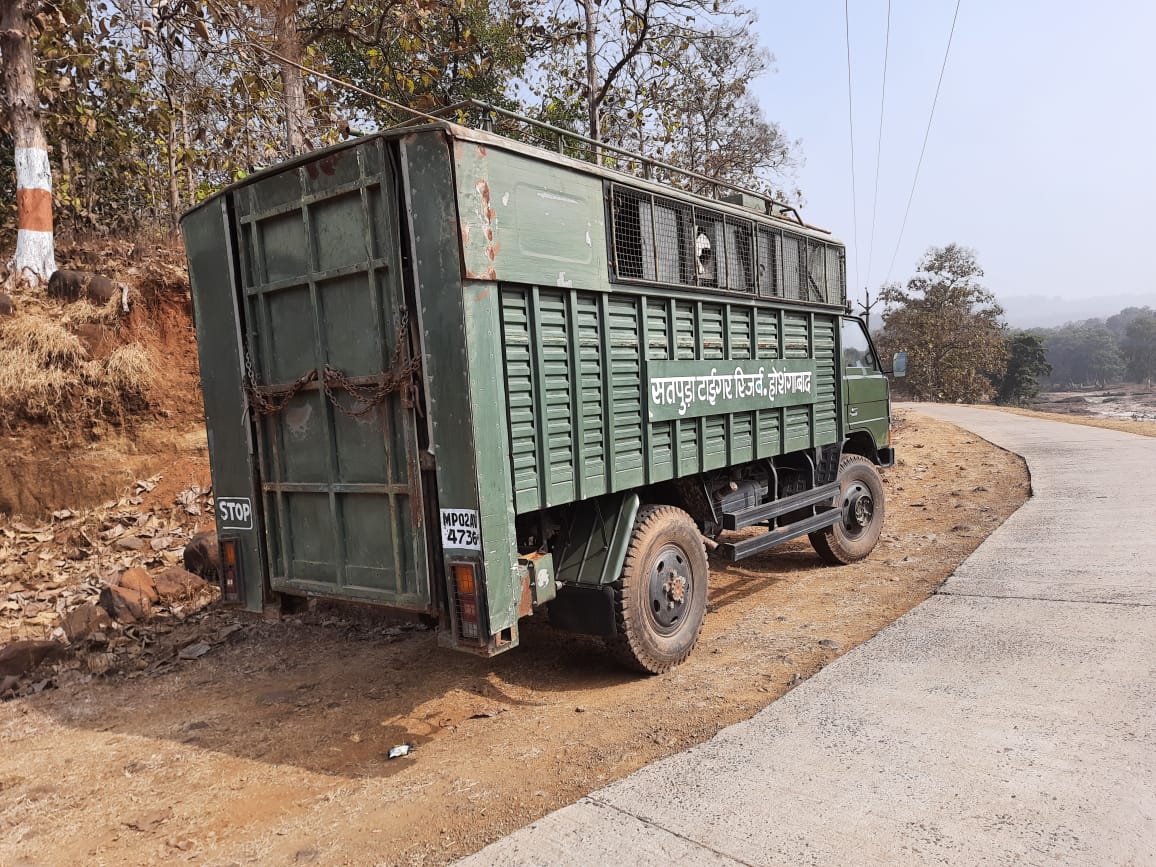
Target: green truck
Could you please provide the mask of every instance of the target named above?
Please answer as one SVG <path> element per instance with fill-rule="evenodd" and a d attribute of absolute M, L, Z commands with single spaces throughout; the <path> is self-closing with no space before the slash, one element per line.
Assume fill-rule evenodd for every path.
<path fill-rule="evenodd" d="M 482 128 L 432 120 L 364 137 L 258 172 L 201 203 L 182 218 L 194 304 L 225 597 L 255 611 L 289 596 L 352 600 L 432 615 L 445 646 L 491 656 L 518 645 L 520 619 L 545 606 L 555 627 L 603 637 L 628 666 L 657 674 L 686 659 L 696 642 L 706 609 L 709 555 L 737 560 L 806 534 L 828 563 L 851 563 L 873 550 L 885 513 L 878 467 L 892 464 L 888 383 L 862 321 L 847 315 L 844 248 L 784 205 L 746 191 L 719 186 L 710 198 L 681 190 L 705 179 L 600 145 L 598 164 L 573 156 L 585 141 L 539 125 L 537 134 L 558 135 L 554 151 Z"/>

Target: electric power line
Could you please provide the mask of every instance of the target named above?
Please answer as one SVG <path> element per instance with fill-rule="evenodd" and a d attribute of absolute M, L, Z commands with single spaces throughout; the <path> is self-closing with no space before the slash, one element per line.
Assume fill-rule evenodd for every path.
<path fill-rule="evenodd" d="M 961 1 L 957 0 L 945 53 L 938 81 L 920 154 L 895 249 L 885 279 L 885 283 L 889 280 L 897 257 L 912 203 L 921 167 L 926 149 L 945 70 L 949 55 Z"/>
<path fill-rule="evenodd" d="M 858 234 L 857 201 L 857 189 L 855 173 L 855 157 L 853 111 L 851 52 L 849 30 L 849 0 L 845 0 L 844 7 L 845 33 L 847 65 L 848 110 L 850 142 L 853 219 L 853 247 L 855 258 L 856 286 L 860 285 L 859 279 Z"/>
<path fill-rule="evenodd" d="M 869 284 L 872 270 L 876 223 L 883 128 L 889 52 L 889 42 L 891 11 L 891 2 L 888 0 L 882 85 L 879 118 L 879 126 L 876 157 L 871 229 L 869 249 L 868 267 L 866 272 L 867 284 Z"/>

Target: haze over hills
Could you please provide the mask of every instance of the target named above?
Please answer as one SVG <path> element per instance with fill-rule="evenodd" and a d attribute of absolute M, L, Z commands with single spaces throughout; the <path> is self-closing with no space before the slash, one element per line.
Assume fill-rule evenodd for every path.
<path fill-rule="evenodd" d="M 1146 307 L 1156 308 L 1156 291 L 1146 293 L 1124 294 L 1074 299 L 1039 295 L 999 297 L 998 301 L 1004 309 L 1006 322 L 1013 328 L 1051 328 L 1071 322 L 1096 318 L 1105 319 L 1128 307 Z"/>

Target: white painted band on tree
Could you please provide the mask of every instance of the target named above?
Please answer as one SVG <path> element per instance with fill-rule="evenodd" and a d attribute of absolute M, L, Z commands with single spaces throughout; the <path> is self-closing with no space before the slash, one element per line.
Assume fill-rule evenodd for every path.
<path fill-rule="evenodd" d="M 17 147 L 14 154 L 18 196 L 18 232 L 16 249 L 13 264 L 16 271 L 46 281 L 56 269 L 54 250 L 54 237 L 51 228 L 51 171 L 47 151 L 42 148 Z"/>
<path fill-rule="evenodd" d="M 14 263 L 17 270 L 21 272 L 28 271 L 41 279 L 47 279 L 56 269 L 54 251 L 53 233 L 49 231 L 40 231 L 22 229 L 18 231 Z"/>
<path fill-rule="evenodd" d="M 48 155 L 44 149 L 36 148 L 16 147 L 15 152 L 15 169 L 18 189 L 42 189 L 51 191 L 51 172 Z"/>

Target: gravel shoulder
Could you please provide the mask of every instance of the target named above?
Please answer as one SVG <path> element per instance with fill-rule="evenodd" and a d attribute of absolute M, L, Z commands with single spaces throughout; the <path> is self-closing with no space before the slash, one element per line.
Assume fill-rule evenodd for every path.
<path fill-rule="evenodd" d="M 712 561 L 711 597 L 703 636 L 688 663 L 661 677 L 639 678 L 618 670 L 599 643 L 529 622 L 520 649 L 488 661 L 438 649 L 431 633 L 388 622 L 319 610 L 277 621 L 251 619 L 206 655 L 159 669 L 102 677 L 58 677 L 44 692 L 0 704 L 0 864 L 145 863 L 176 859 L 204 864 L 309 862 L 341 864 L 443 863 L 468 853 L 590 792 L 751 716 L 928 597 L 969 553 L 1027 499 L 1030 484 L 1022 460 L 963 430 L 904 410 L 896 427 L 900 464 L 885 473 L 889 515 L 881 543 L 868 560 L 850 567 L 824 568 L 804 541 L 735 565 Z M 387 751 L 401 742 L 414 745 L 410 757 L 389 760 Z"/>

